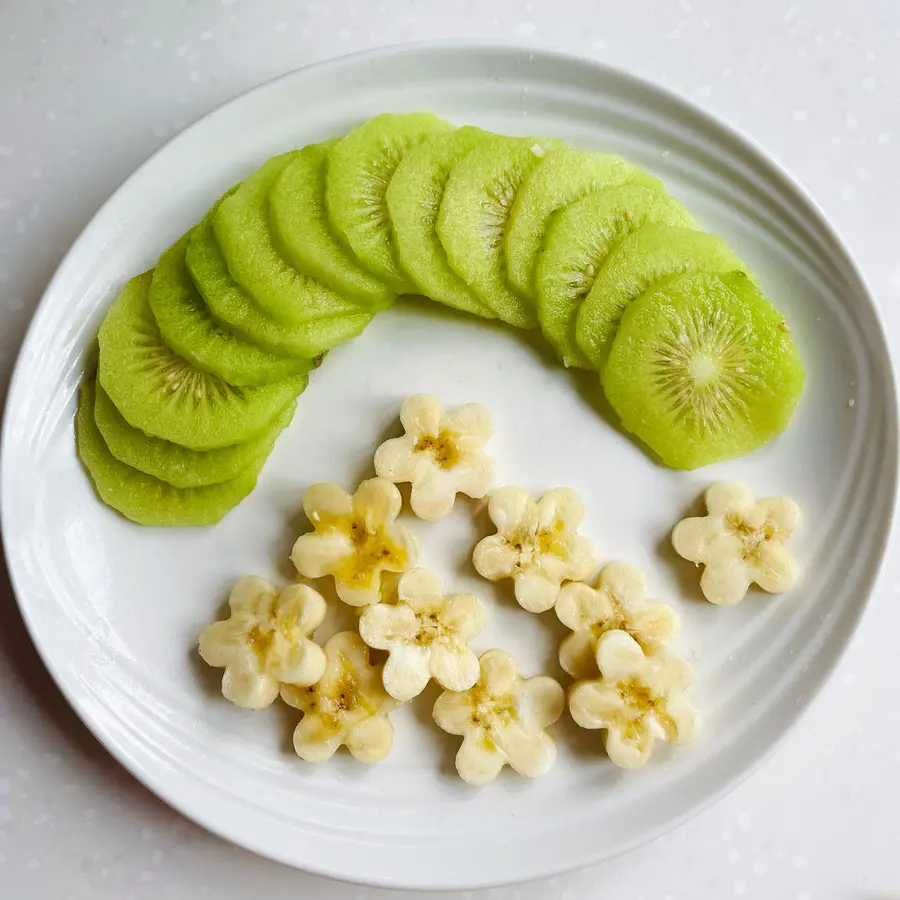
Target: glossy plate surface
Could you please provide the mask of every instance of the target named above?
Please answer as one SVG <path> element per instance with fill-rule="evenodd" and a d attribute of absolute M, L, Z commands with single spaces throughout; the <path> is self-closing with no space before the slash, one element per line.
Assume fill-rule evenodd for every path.
<path fill-rule="evenodd" d="M 897 468 L 896 405 L 890 362 L 870 295 L 846 252 L 813 204 L 766 155 L 691 106 L 654 87 L 588 62 L 510 48 L 448 44 L 376 51 L 296 72 L 227 104 L 174 139 L 123 185 L 78 239 L 47 291 L 22 350 L 8 404 L 2 458 L 2 524 L 12 577 L 31 635 L 64 693 L 99 739 L 143 782 L 182 812 L 232 841 L 295 866 L 346 879 L 396 886 L 453 888 L 525 880 L 598 861 L 659 833 L 733 787 L 794 723 L 835 664 L 873 587 L 890 528 Z M 710 231 L 726 236 L 788 318 L 808 371 L 808 385 L 792 428 L 773 445 L 744 459 L 688 474 L 659 467 L 604 419 L 596 379 L 560 369 L 540 341 L 420 304 L 402 304 L 378 317 L 362 337 L 332 353 L 317 373 L 252 496 L 215 529 L 175 531 L 140 529 L 99 504 L 74 455 L 72 419 L 80 373 L 103 313 L 125 279 L 147 268 L 228 187 L 275 153 L 337 135 L 379 111 L 422 110 L 507 133 L 558 136 L 578 146 L 615 150 L 660 176 Z M 200 666 L 194 648 L 199 629 L 220 612 L 231 582 L 246 573 L 289 579 L 288 552 L 303 523 L 299 498 L 308 484 L 331 479 L 351 488 L 370 471 L 373 449 L 395 426 L 402 398 L 413 392 L 433 392 L 449 405 L 479 399 L 495 413 L 498 480 L 540 491 L 564 483 L 579 491 L 588 509 L 585 527 L 603 561 L 626 558 L 645 568 L 651 596 L 672 601 L 685 621 L 680 648 L 697 666 L 696 700 L 706 717 L 703 738 L 690 750 L 662 753 L 640 773 L 621 773 L 603 758 L 598 734 L 558 725 L 559 760 L 549 776 L 530 783 L 507 773 L 486 789 L 468 789 L 455 777 L 452 762 L 457 743 L 429 723 L 434 690 L 394 715 L 397 742 L 386 763 L 366 769 L 343 754 L 322 768 L 303 764 L 289 752 L 295 712 L 279 706 L 258 715 L 238 711 L 217 697 L 217 674 Z M 802 586 L 781 598 L 753 595 L 737 608 L 720 610 L 698 600 L 696 572 L 666 551 L 668 532 L 712 480 L 744 480 L 762 496 L 786 493 L 801 503 L 805 526 L 792 545 L 805 570 Z M 417 523 L 425 564 L 442 573 L 447 589 L 479 592 L 489 603 L 490 623 L 475 649 L 503 646 L 518 656 L 523 672 L 557 674 L 556 646 L 563 632 L 551 614 L 535 618 L 516 607 L 507 588 L 479 581 L 467 560 L 488 523 L 465 502 L 440 524 Z"/>

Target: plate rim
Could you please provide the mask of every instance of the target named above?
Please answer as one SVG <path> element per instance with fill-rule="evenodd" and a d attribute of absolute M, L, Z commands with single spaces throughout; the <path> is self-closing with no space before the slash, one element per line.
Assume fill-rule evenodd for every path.
<path fill-rule="evenodd" d="M 620 842 L 602 855 L 582 862 L 586 867 L 623 854 L 670 831 L 722 800 L 764 764 L 806 715 L 832 677 L 860 626 L 873 598 L 882 586 L 888 549 L 897 529 L 898 465 L 897 371 L 880 308 L 856 258 L 825 212 L 802 183 L 763 145 L 739 128 L 723 120 L 683 93 L 625 69 L 581 55 L 508 41 L 485 39 L 442 39 L 389 44 L 324 59 L 297 68 L 253 86 L 220 103 L 161 144 L 122 181 L 99 206 L 67 250 L 41 294 L 18 350 L 0 424 L 0 534 L 10 535 L 8 491 L 4 489 L 14 476 L 8 463 L 13 415 L 26 378 L 23 360 L 52 307 L 50 301 L 79 246 L 88 241 L 109 208 L 123 191 L 180 138 L 206 125 L 217 116 L 277 84 L 313 71 L 327 74 L 328 70 L 362 65 L 382 58 L 439 51 L 451 54 L 526 54 L 548 62 L 580 66 L 607 79 L 616 79 L 661 99 L 667 106 L 680 107 L 772 169 L 781 179 L 780 189 L 788 188 L 843 254 L 843 263 L 857 283 L 871 317 L 871 331 L 884 354 L 884 393 L 893 413 L 890 430 L 891 483 L 877 548 L 877 563 L 870 574 L 862 602 L 853 610 L 848 630 L 831 635 L 836 647 L 831 660 L 822 662 L 813 688 L 800 698 L 795 717 L 741 771 L 725 780 L 718 789 L 689 805 L 679 814 L 646 830 L 645 835 Z M 174 810 L 221 839 L 288 866 L 322 877 L 381 888 L 432 890 L 466 890 L 495 887 L 559 875 L 572 870 L 571 865 L 546 865 L 519 878 L 460 879 L 446 886 L 387 877 L 355 877 L 310 861 L 302 864 L 262 845 L 236 836 L 201 809 L 197 810 L 169 791 L 164 778 L 159 778 L 127 754 L 108 722 L 90 712 L 82 696 L 70 689 L 51 653 L 44 646 L 26 601 L 13 540 L 1 541 L 14 597 L 31 641 L 59 691 L 97 741 L 131 775 Z"/>

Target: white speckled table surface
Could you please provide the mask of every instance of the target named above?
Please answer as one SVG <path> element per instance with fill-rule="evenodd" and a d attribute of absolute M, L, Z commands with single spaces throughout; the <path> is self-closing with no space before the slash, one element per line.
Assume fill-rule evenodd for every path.
<path fill-rule="evenodd" d="M 879 302 L 894 349 L 900 348 L 900 177 L 896 164 L 900 135 L 900 6 L 887 0 L 764 0 L 734 5 L 715 0 L 596 0 L 384 0 L 134 0 L 5 0 L 0 6 L 0 397 L 5 393 L 14 359 L 33 310 L 57 263 L 99 205 L 140 162 L 183 126 L 250 86 L 307 63 L 370 46 L 420 39 L 480 37 L 534 43 L 606 61 L 674 88 L 759 140 L 809 188 L 860 261 Z M 900 558 L 894 556 L 847 657 L 812 709 L 770 761 L 724 801 L 664 838 L 605 865 L 542 883 L 466 894 L 468 898 L 723 898 L 886 900 L 899 897 L 900 719 L 896 672 L 900 613 Z M 57 692 L 28 639 L 4 574 L 0 580 L 0 899 L 5 900 L 146 900 L 247 897 L 375 900 L 392 894 L 306 876 L 228 845 L 187 822 L 143 789 L 98 746 Z"/>

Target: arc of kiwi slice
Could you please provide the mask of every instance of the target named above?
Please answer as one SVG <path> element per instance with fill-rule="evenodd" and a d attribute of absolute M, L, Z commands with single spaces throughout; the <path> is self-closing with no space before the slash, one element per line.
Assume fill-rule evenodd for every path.
<path fill-rule="evenodd" d="M 248 291 L 265 314 L 284 324 L 296 325 L 326 316 L 350 315 L 361 311 L 359 305 L 338 295 L 313 278 L 299 271 L 290 265 L 275 245 L 268 221 L 269 192 L 280 175 L 298 155 L 293 151 L 272 158 L 222 201 L 212 219 L 215 236 L 231 276 Z"/>
<path fill-rule="evenodd" d="M 561 141 L 530 138 L 498 137 L 466 153 L 452 168 L 441 204 L 437 221 L 437 232 L 451 267 L 486 305 L 491 307 L 502 320 L 517 327 L 530 328 L 537 324 L 537 316 L 532 302 L 514 292 L 508 284 L 505 254 L 505 235 L 516 194 L 525 177 L 548 153 L 562 146 Z"/>
<path fill-rule="evenodd" d="M 386 192 L 397 167 L 408 150 L 435 135 L 452 131 L 454 126 L 430 113 L 388 114 L 374 117 L 352 131 L 332 148 L 328 156 L 326 182 L 326 200 L 329 218 L 346 244 L 366 267 L 398 294 L 415 293 L 415 286 L 401 268 L 396 257 L 392 240 L 392 226 L 385 199 Z"/>
<path fill-rule="evenodd" d="M 464 126 L 449 134 L 442 133 L 410 149 L 398 165 L 385 195 L 399 264 L 412 280 L 418 292 L 442 304 L 486 318 L 496 318 L 496 313 L 476 296 L 450 266 L 436 231 L 438 213 L 452 167 L 473 148 L 495 137 L 473 126 Z"/>
<path fill-rule="evenodd" d="M 360 310 L 356 314 L 327 317 L 292 326 L 281 323 L 264 314 L 251 295 L 232 278 L 216 241 L 212 226 L 212 219 L 218 208 L 217 203 L 193 231 L 187 248 L 186 263 L 193 281 L 214 318 L 250 342 L 275 355 L 292 356 L 307 359 L 312 358 L 361 333 L 371 320 L 373 312 Z"/>
<path fill-rule="evenodd" d="M 149 293 L 149 302 L 164 342 L 179 355 L 198 368 L 217 375 L 232 385 L 251 386 L 271 383 L 309 371 L 314 365 L 313 361 L 297 357 L 276 356 L 239 337 L 214 319 L 191 279 L 184 259 L 190 238 L 189 232 L 161 255 L 153 275 Z"/>
<path fill-rule="evenodd" d="M 562 148 L 540 161 L 525 178 L 518 191 L 510 213 L 506 239 L 507 274 L 512 287 L 524 296 L 535 298 L 535 277 L 537 261 L 546 231 L 553 213 L 591 193 L 626 183 L 634 183 L 662 190 L 662 182 L 615 154 Z"/>
<path fill-rule="evenodd" d="M 252 491 L 256 484 L 259 466 L 246 469 L 230 480 L 202 487 L 180 489 L 131 467 L 115 458 L 106 445 L 94 419 L 95 394 L 93 381 L 86 381 L 81 386 L 75 424 L 77 451 L 101 500 L 127 518 L 143 526 L 202 526 L 215 524 Z"/>
<path fill-rule="evenodd" d="M 98 381 L 128 423 L 150 435 L 196 450 L 206 450 L 224 447 L 250 440 L 261 434 L 269 424 L 306 386 L 307 376 L 303 374 L 268 385 L 244 388 L 230 385 L 218 376 L 197 369 L 165 345 L 149 306 L 148 295 L 153 272 L 147 272 L 130 280 L 109 310 L 100 328 Z"/>
<path fill-rule="evenodd" d="M 629 184 L 603 190 L 589 195 L 554 214 L 547 232 L 544 249 L 538 262 L 536 284 L 540 320 L 543 332 L 566 366 L 591 367 L 577 344 L 575 330 L 577 313 L 608 255 L 619 241 L 645 224 L 656 222 L 691 228 L 697 224 L 680 203 L 664 192 L 639 185 Z"/>
<path fill-rule="evenodd" d="M 725 276 L 703 273 L 680 274 L 661 281 L 627 307 L 601 379 L 609 402 L 621 418 L 623 428 L 634 434 L 672 468 L 689 469 L 740 456 L 763 445 L 787 427 L 800 396 L 805 378 L 799 355 L 783 317 L 743 272 Z"/>
<path fill-rule="evenodd" d="M 699 271 L 722 274 L 738 270 L 746 271 L 746 267 L 723 239 L 700 231 L 652 223 L 638 229 L 619 243 L 608 256 L 578 312 L 575 331 L 578 346 L 592 367 L 600 373 L 603 369 L 624 311 L 631 302 L 657 281 L 670 275 L 692 271 Z"/>
<path fill-rule="evenodd" d="M 246 470 L 258 470 L 268 457 L 279 434 L 290 424 L 296 409 L 296 401 L 292 401 L 257 438 L 244 443 L 212 450 L 196 451 L 150 436 L 128 424 L 101 386 L 95 384 L 94 413 L 95 423 L 110 453 L 120 462 L 178 488 L 195 488 L 223 482 L 239 476 Z"/>
<path fill-rule="evenodd" d="M 310 145 L 299 151 L 274 182 L 269 197 L 269 211 L 273 233 L 287 260 L 298 270 L 307 273 L 335 292 L 374 309 L 384 309 L 394 301 L 395 296 L 388 286 L 367 271 L 338 240 L 331 228 L 325 203 L 326 167 L 328 154 L 339 138 L 322 143 Z"/>

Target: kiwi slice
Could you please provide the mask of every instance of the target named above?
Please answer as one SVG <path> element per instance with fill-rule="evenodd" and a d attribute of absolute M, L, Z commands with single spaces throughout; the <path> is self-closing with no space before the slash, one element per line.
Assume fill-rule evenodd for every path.
<path fill-rule="evenodd" d="M 329 218 L 339 234 L 363 265 L 398 294 L 417 292 L 415 286 L 401 268 L 396 257 L 392 240 L 392 226 L 384 197 L 397 166 L 409 150 L 434 135 L 454 130 L 451 124 L 429 113 L 385 114 L 374 117 L 348 134 L 331 149 L 328 157 L 326 183 L 326 200 Z"/>
<path fill-rule="evenodd" d="M 805 376 L 798 352 L 784 318 L 743 272 L 723 276 L 705 273 L 677 274 L 658 283 L 626 308 L 601 379 L 609 402 L 621 418 L 623 427 L 646 443 L 667 465 L 680 469 L 692 469 L 746 454 L 769 441 L 788 426 L 801 393 Z"/>
<path fill-rule="evenodd" d="M 186 261 L 191 277 L 214 318 L 250 342 L 275 355 L 292 356 L 309 359 L 361 333 L 372 318 L 372 312 L 360 310 L 355 314 L 323 318 L 293 326 L 285 325 L 267 316 L 257 305 L 253 297 L 232 278 L 213 233 L 212 219 L 217 209 L 217 204 L 192 232 L 186 255 Z"/>
<path fill-rule="evenodd" d="M 297 153 L 273 184 L 269 197 L 270 224 L 276 241 L 289 263 L 297 269 L 310 275 L 335 292 L 373 309 L 384 309 L 392 303 L 396 296 L 385 284 L 365 270 L 337 238 L 331 228 L 325 204 L 325 174 L 328 154 L 338 139 L 305 147 Z"/>
<path fill-rule="evenodd" d="M 229 271 L 234 280 L 248 291 L 264 313 L 282 324 L 297 325 L 319 318 L 360 313 L 359 305 L 338 295 L 313 278 L 299 271 L 290 265 L 275 245 L 268 221 L 269 191 L 286 167 L 296 158 L 298 152 L 294 151 L 272 158 L 222 201 L 213 219 L 214 233 Z"/>
<path fill-rule="evenodd" d="M 624 311 L 635 298 L 646 291 L 654 282 L 673 274 L 695 271 L 722 274 L 737 270 L 747 271 L 745 266 L 723 239 L 700 231 L 652 223 L 639 229 L 620 242 L 608 256 L 578 312 L 575 332 L 578 345 L 591 367 L 601 373 Z"/>
<path fill-rule="evenodd" d="M 538 308 L 543 333 L 566 365 L 590 368 L 589 362 L 580 351 L 575 336 L 577 313 L 607 257 L 619 241 L 645 224 L 657 222 L 690 228 L 697 225 L 684 207 L 664 191 L 629 184 L 603 190 L 589 195 L 554 214 L 546 234 L 545 245 L 539 259 L 536 276 Z"/>
<path fill-rule="evenodd" d="M 128 423 L 150 435 L 197 450 L 225 447 L 255 438 L 263 432 L 274 418 L 306 387 L 306 373 L 270 385 L 239 387 L 230 385 L 218 376 L 198 369 L 168 348 L 163 341 L 147 300 L 153 272 L 147 272 L 130 280 L 108 312 L 100 328 L 98 381 Z"/>
<path fill-rule="evenodd" d="M 448 179 L 437 221 L 437 231 L 450 265 L 482 301 L 493 309 L 502 320 L 517 327 L 530 328 L 538 324 L 534 303 L 510 290 L 506 276 L 505 236 L 511 210 L 519 187 L 527 175 L 549 152 L 561 146 L 561 141 L 499 137 L 474 148 L 454 166 Z"/>
<path fill-rule="evenodd" d="M 256 484 L 259 469 L 249 468 L 230 480 L 202 487 L 180 489 L 118 461 L 108 449 L 94 419 L 94 382 L 85 382 L 81 386 L 75 424 L 77 451 L 101 500 L 127 518 L 144 526 L 202 526 L 215 524 L 252 491 Z"/>
<path fill-rule="evenodd" d="M 589 194 L 607 188 L 629 183 L 634 183 L 662 189 L 662 182 L 615 154 L 562 148 L 541 160 L 525 178 L 518 191 L 509 218 L 506 240 L 507 273 L 511 286 L 523 296 L 535 298 L 535 271 L 544 236 L 553 213 Z"/>
<path fill-rule="evenodd" d="M 311 370 L 314 361 L 296 357 L 276 356 L 239 337 L 215 320 L 195 287 L 186 267 L 185 254 L 191 237 L 189 232 L 161 255 L 153 275 L 149 293 L 150 306 L 165 344 L 197 368 L 219 376 L 231 385 L 250 386 L 272 383 Z"/>
<path fill-rule="evenodd" d="M 193 450 L 150 436 L 128 424 L 98 383 L 94 403 L 94 416 L 96 425 L 110 453 L 120 462 L 178 488 L 194 488 L 223 482 L 239 476 L 246 470 L 258 470 L 269 455 L 279 434 L 291 423 L 296 407 L 296 400 L 291 402 L 258 437 L 250 441 L 224 448 L 202 451 Z"/>
<path fill-rule="evenodd" d="M 472 126 L 465 126 L 449 134 L 442 133 L 410 149 L 397 167 L 386 193 L 387 206 L 397 255 L 400 265 L 413 281 L 418 292 L 442 304 L 486 318 L 496 318 L 496 313 L 479 299 L 450 267 L 436 231 L 438 213 L 451 168 L 473 148 L 493 138 L 490 134 Z"/>

